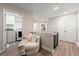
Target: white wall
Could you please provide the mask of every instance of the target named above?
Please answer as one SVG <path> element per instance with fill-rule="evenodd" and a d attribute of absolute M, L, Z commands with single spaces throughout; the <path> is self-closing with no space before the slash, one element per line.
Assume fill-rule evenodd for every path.
<path fill-rule="evenodd" d="M 40 23 L 36 22 L 34 22 L 33 27 L 33 31 L 40 31 Z"/>
<path fill-rule="evenodd" d="M 77 43 L 79 47 L 79 11 L 78 9 L 77 21 Z"/>
<path fill-rule="evenodd" d="M 31 13 L 28 11 L 26 11 L 22 9 L 17 7 L 10 4 L 0 4 L 0 50 L 4 49 L 3 48 L 3 8 L 6 9 L 10 10 L 9 11 L 17 13 L 23 16 L 23 33 L 29 32 L 29 31 L 33 30 L 33 25 L 32 27 L 33 21 L 33 17 L 32 13 Z"/>
<path fill-rule="evenodd" d="M 54 18 L 49 19 L 48 24 L 48 31 L 57 31 L 57 22 L 61 19 L 65 19 L 69 17 L 69 16 L 68 17 L 69 13 L 68 15 L 64 15 Z M 72 14 L 69 15 L 76 15 L 75 14 L 77 13 L 72 13 Z M 76 16 L 77 18 L 77 15 Z"/>
<path fill-rule="evenodd" d="M 57 19 L 50 19 L 48 23 L 48 31 L 52 31 L 57 32 Z"/>

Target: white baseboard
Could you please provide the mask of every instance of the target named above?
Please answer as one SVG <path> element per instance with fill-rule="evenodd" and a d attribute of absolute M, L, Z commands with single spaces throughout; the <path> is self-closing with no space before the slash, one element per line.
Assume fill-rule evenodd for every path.
<path fill-rule="evenodd" d="M 58 39 L 62 41 L 74 43 L 76 41 L 70 41 Z"/>
<path fill-rule="evenodd" d="M 55 52 L 53 48 L 52 51 L 53 54 Z"/>
<path fill-rule="evenodd" d="M 42 48 L 50 52 L 51 52 L 53 51 L 49 48 L 44 46 L 42 46 Z"/>
<path fill-rule="evenodd" d="M 0 50 L 0 53 L 3 53 L 4 50 Z"/>
<path fill-rule="evenodd" d="M 74 43 L 78 46 L 76 47 L 79 47 L 79 43 L 77 42 Z"/>

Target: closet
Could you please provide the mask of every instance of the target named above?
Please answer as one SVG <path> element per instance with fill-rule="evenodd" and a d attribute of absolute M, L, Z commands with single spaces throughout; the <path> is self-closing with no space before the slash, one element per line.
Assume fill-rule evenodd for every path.
<path fill-rule="evenodd" d="M 73 13 L 71 14 L 63 15 L 58 17 L 52 18 L 53 19 L 49 20 L 48 31 L 59 32 L 59 40 L 68 41 L 69 42 L 73 42 L 77 41 L 76 38 L 77 34 L 76 36 L 77 31 L 76 26 L 77 22 L 76 24 L 77 20 L 76 22 L 77 18 L 77 13 Z"/>
<path fill-rule="evenodd" d="M 66 15 L 59 17 L 55 20 L 57 20 L 57 30 L 59 33 L 59 39 L 62 40 L 71 42 L 75 42 L 76 40 L 76 19 L 77 21 L 76 17 L 77 19 L 77 14 L 75 13 L 67 15 Z"/>

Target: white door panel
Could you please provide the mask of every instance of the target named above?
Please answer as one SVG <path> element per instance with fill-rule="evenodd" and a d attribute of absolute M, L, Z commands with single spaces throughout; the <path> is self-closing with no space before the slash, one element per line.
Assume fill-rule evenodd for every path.
<path fill-rule="evenodd" d="M 65 18 L 63 17 L 64 18 L 59 18 L 57 21 L 57 27 L 59 34 L 59 39 L 61 40 L 65 40 L 65 36 L 64 32 L 65 28 L 65 21 L 63 19 Z"/>
<path fill-rule="evenodd" d="M 59 39 L 62 40 L 66 41 L 73 42 L 76 40 L 76 14 L 71 14 L 73 15 L 69 15 L 63 16 L 57 19 L 57 27 L 59 34 Z"/>
<path fill-rule="evenodd" d="M 76 19 L 75 15 L 68 15 L 66 18 L 66 40 L 72 42 L 74 42 L 76 39 L 76 29 L 75 31 L 76 25 Z"/>

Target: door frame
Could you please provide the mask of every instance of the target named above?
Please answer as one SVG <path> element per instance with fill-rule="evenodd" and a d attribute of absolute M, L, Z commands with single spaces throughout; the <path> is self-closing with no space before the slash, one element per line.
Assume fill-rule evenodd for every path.
<path fill-rule="evenodd" d="M 6 21 L 5 19 L 6 13 L 5 15 L 6 9 L 3 9 L 3 51 L 5 51 L 6 45 L 5 47 L 6 41 L 6 34 L 5 30 L 6 26 L 5 27 L 6 22 L 5 24 Z"/>

